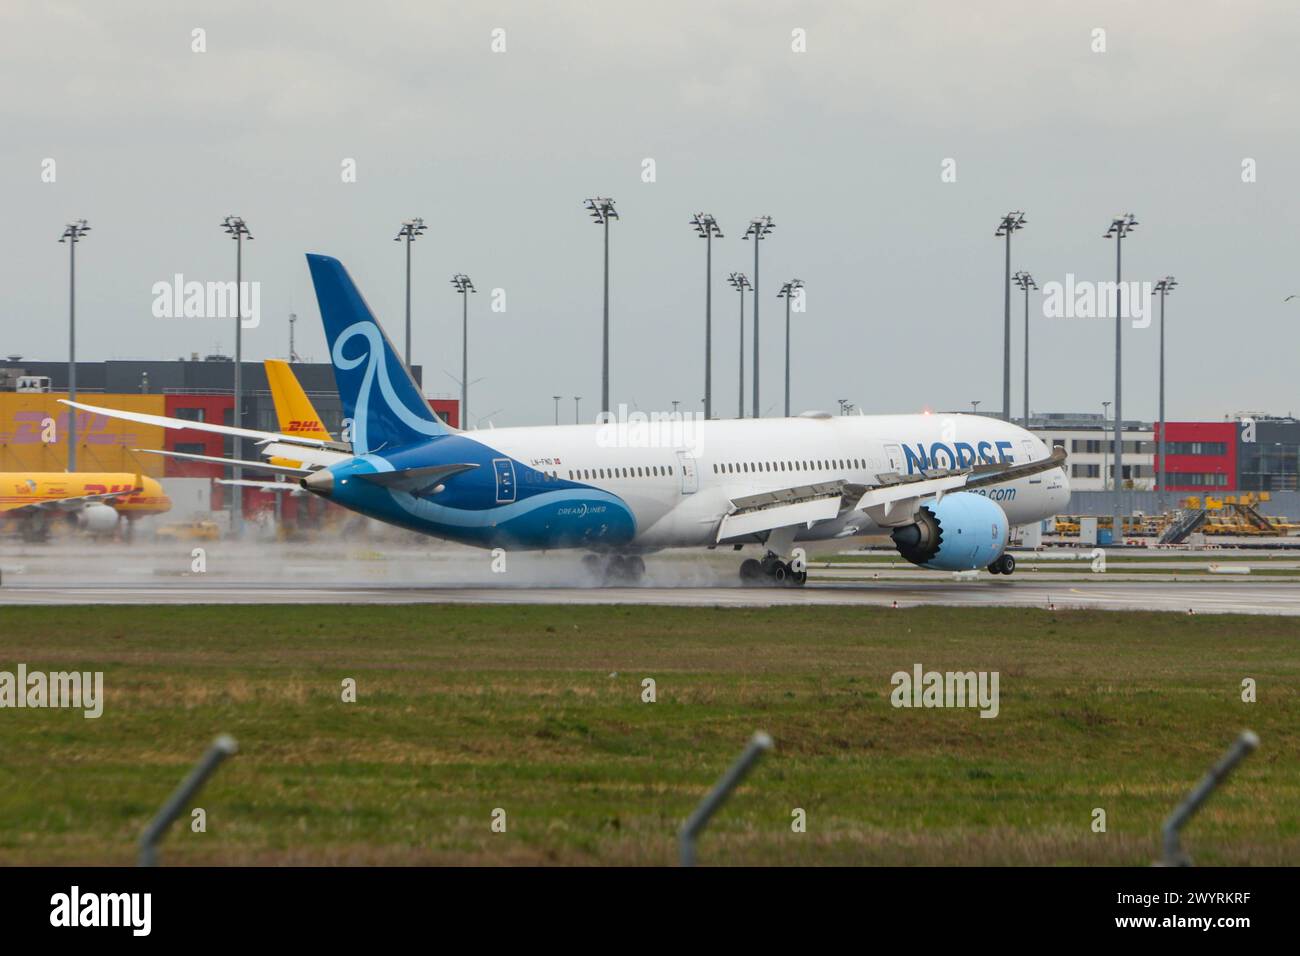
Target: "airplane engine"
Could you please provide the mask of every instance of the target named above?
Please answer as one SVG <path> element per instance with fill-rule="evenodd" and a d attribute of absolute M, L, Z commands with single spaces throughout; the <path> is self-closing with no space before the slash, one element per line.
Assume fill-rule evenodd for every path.
<path fill-rule="evenodd" d="M 111 534 L 116 530 L 119 519 L 119 514 L 113 507 L 100 503 L 90 503 L 77 513 L 77 523 L 80 528 L 92 534 L 98 535 Z"/>
<path fill-rule="evenodd" d="M 1001 507 L 984 496 L 969 492 L 955 492 L 943 496 L 941 500 L 921 507 L 915 523 L 894 529 L 891 536 L 901 555 L 910 562 L 929 569 L 959 571 L 987 567 L 1001 558 L 1008 542 L 1008 519 Z"/>

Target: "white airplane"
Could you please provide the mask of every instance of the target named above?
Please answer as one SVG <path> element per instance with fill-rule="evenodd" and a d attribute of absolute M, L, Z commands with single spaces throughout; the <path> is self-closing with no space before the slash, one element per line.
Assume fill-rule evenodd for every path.
<path fill-rule="evenodd" d="M 305 489 L 361 514 L 427 534 L 484 548 L 587 550 L 590 567 L 610 579 L 636 579 L 644 570 L 644 554 L 670 548 L 756 545 L 761 556 L 744 559 L 739 574 L 745 582 L 802 585 L 807 579 L 798 544 L 872 533 L 889 533 L 904 558 L 925 568 L 1013 573 L 1015 560 L 1005 551 L 1010 528 L 1058 514 L 1070 497 L 1063 448 L 1049 450 L 1039 438 L 1008 422 L 969 414 L 840 416 L 814 411 L 795 418 L 698 421 L 679 417 L 466 432 L 450 427 L 435 416 L 342 264 L 328 256 L 308 257 L 352 445 L 69 403 L 79 408 L 138 422 L 254 438 L 265 456 L 299 461 L 300 468 L 246 461 L 244 466 L 296 475 Z"/>

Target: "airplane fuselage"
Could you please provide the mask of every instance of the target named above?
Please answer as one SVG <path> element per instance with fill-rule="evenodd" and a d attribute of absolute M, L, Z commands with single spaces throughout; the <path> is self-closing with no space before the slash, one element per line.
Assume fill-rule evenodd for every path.
<path fill-rule="evenodd" d="M 545 549 L 564 548 L 633 552 L 753 541 L 754 536 L 718 541 L 719 526 L 738 498 L 822 483 L 879 484 L 881 475 L 908 475 L 987 462 L 1029 462 L 1050 454 L 1040 438 L 1008 422 L 971 415 L 814 416 L 780 419 L 692 420 L 507 428 L 446 435 L 399 448 L 385 449 L 331 467 L 331 499 L 355 511 L 430 535 L 487 548 Z M 1026 524 L 1058 513 L 1068 501 L 1069 487 L 1063 468 L 973 490 L 1000 505 L 1011 525 Z M 364 475 L 456 464 L 475 466 L 415 494 L 364 479 Z M 808 541 L 883 531 L 865 512 L 847 509 L 840 516 L 797 531 L 796 540 Z"/>

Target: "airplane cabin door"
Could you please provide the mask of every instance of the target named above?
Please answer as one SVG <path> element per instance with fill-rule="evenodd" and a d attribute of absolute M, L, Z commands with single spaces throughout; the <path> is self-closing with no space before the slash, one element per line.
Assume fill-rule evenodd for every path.
<path fill-rule="evenodd" d="M 694 494 L 698 489 L 698 476 L 695 459 L 687 451 L 678 451 L 677 455 L 681 473 L 681 494 Z"/>
<path fill-rule="evenodd" d="M 904 468 L 904 459 L 902 449 L 900 445 L 895 443 L 886 443 L 884 447 L 887 467 L 887 471 L 899 474 L 903 474 Z"/>
<path fill-rule="evenodd" d="M 510 458 L 499 458 L 493 460 L 496 483 L 496 500 L 497 504 L 514 502 L 516 498 L 516 488 L 514 464 Z"/>

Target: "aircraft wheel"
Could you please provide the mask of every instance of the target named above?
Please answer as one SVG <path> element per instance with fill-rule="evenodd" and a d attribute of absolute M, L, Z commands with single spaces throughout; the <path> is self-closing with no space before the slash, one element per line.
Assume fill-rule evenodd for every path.
<path fill-rule="evenodd" d="M 586 554 L 582 559 L 583 568 L 589 577 L 599 582 L 604 578 L 602 563 L 598 555 L 592 554 Z"/>
<path fill-rule="evenodd" d="M 1016 563 L 1014 557 L 1010 554 L 1004 554 L 1001 559 L 1002 567 L 1002 573 L 1006 575 L 1010 575 L 1014 573 Z"/>
<path fill-rule="evenodd" d="M 807 579 L 807 571 L 798 571 L 792 573 L 791 578 L 793 585 L 797 587 L 801 587 L 805 586 Z"/>
<path fill-rule="evenodd" d="M 631 580 L 636 581 L 640 579 L 645 573 L 645 564 L 644 559 L 637 555 L 627 557 L 624 563 L 626 576 Z"/>
<path fill-rule="evenodd" d="M 777 562 L 772 571 L 772 579 L 777 586 L 785 586 L 789 583 L 790 573 L 789 566 L 783 562 Z"/>
<path fill-rule="evenodd" d="M 761 564 L 757 559 L 749 558 L 742 562 L 740 569 L 740 577 L 742 581 L 747 584 L 752 583 L 760 579 L 763 573 Z"/>

